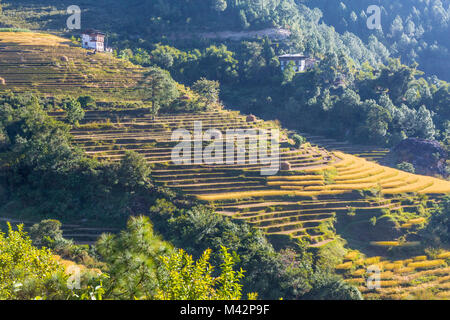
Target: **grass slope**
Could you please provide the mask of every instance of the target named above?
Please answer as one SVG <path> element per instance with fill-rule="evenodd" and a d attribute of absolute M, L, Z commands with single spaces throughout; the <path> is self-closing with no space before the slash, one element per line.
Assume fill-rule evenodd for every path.
<path fill-rule="evenodd" d="M 238 165 L 175 165 L 171 163 L 171 151 L 175 143 L 170 140 L 173 129 L 183 128 L 193 130 L 195 121 L 202 121 L 204 130 L 214 128 L 223 132 L 228 129 L 269 128 L 277 125 L 261 120 L 248 122 L 247 117 L 236 112 L 221 110 L 192 114 L 166 114 L 153 117 L 145 110 L 110 110 L 87 111 L 84 120 L 72 130 L 74 141 L 91 156 L 103 160 L 118 161 L 128 149 L 138 152 L 154 166 L 152 174 L 158 184 L 177 190 L 196 198 L 215 205 L 218 212 L 231 218 L 245 221 L 266 233 L 272 241 L 291 241 L 297 239 L 308 242 L 311 247 L 325 247 L 341 236 L 363 251 L 367 248 L 394 247 L 413 243 L 402 240 L 418 226 L 425 224 L 428 218 L 421 209 L 439 200 L 440 196 L 450 192 L 450 182 L 430 177 L 411 174 L 383 166 L 360 157 L 337 151 L 331 152 L 321 147 L 306 145 L 299 149 L 295 148 L 284 131 L 281 137 L 280 158 L 291 165 L 291 170 L 282 170 L 276 176 L 264 177 L 260 175 L 261 165 L 242 164 Z M 19 32 L 15 33 L 0 33 L 0 75 L 6 82 L 0 89 L 20 92 L 35 91 L 51 96 L 89 94 L 103 101 L 139 101 L 139 96 L 135 91 L 145 70 L 104 54 L 87 56 L 85 50 L 75 47 L 66 40 L 52 35 Z M 393 272 L 383 280 L 383 288 L 399 288 L 400 292 L 367 292 L 368 297 L 405 298 L 409 293 L 402 289 L 407 286 L 394 271 L 403 270 L 413 280 L 425 276 L 438 277 L 426 282 L 447 286 L 447 279 L 439 277 L 446 269 L 448 257 L 427 257 L 421 260 L 406 258 L 401 265 L 398 259 L 390 261 L 384 256 L 378 261 L 385 261 L 383 272 Z M 371 262 L 347 258 L 339 267 L 349 280 L 362 283 L 365 275 L 364 266 Z M 383 223 L 388 214 L 397 217 L 395 222 Z M 52 117 L 64 119 L 64 112 L 51 112 Z M 437 270 L 435 274 L 421 274 L 431 270 Z M 440 295 L 447 296 L 447 290 L 441 290 Z M 368 223 L 375 218 L 376 226 Z"/>
<path fill-rule="evenodd" d="M 136 87 L 143 78 L 145 69 L 134 65 L 126 61 L 114 58 L 111 54 L 103 53 L 98 53 L 94 55 L 87 55 L 88 51 L 74 45 L 66 39 L 49 34 L 26 32 L 0 32 L 0 77 L 4 79 L 4 84 L 0 84 L 0 89 L 18 92 L 27 91 L 34 91 L 51 96 L 78 95 L 89 95 L 101 101 L 129 100 L 136 101 L 140 98 Z"/>

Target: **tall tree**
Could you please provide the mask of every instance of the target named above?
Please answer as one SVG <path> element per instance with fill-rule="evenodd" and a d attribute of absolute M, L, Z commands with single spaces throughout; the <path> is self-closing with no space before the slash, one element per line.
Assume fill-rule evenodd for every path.
<path fill-rule="evenodd" d="M 219 82 L 217 81 L 212 81 L 208 80 L 205 78 L 201 78 L 201 79 L 195 82 L 192 87 L 193 90 L 200 95 L 204 103 L 208 105 L 212 105 L 217 104 L 219 100 L 220 86 Z"/>
<path fill-rule="evenodd" d="M 152 67 L 146 74 L 146 76 L 141 86 L 141 91 L 143 91 L 144 99 L 151 102 L 151 111 L 153 115 L 157 115 L 161 106 L 170 104 L 179 94 L 175 81 L 170 76 L 169 72 L 156 67 Z"/>

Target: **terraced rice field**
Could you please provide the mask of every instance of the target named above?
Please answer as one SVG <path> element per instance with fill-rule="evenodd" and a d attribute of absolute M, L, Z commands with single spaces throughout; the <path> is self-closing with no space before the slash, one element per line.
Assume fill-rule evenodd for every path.
<path fill-rule="evenodd" d="M 302 133 L 312 144 L 295 150 L 288 131 L 282 131 L 279 151 L 273 156 L 278 156 L 285 170 L 280 170 L 275 176 L 263 176 L 260 171 L 265 165 L 248 163 L 211 165 L 194 163 L 179 165 L 172 163 L 172 151 L 177 142 L 172 142 L 171 135 L 174 130 L 183 128 L 192 133 L 195 122 L 202 121 L 203 130 L 216 129 L 222 132 L 232 129 L 273 128 L 275 124 L 259 120 L 247 122 L 247 117 L 236 112 L 219 110 L 197 114 L 176 114 L 151 117 L 144 108 L 124 111 L 87 111 L 85 118 L 72 132 L 74 141 L 90 156 L 104 161 L 119 161 L 127 151 L 132 150 L 142 155 L 153 167 L 152 176 L 157 184 L 176 190 L 199 200 L 212 204 L 218 212 L 233 219 L 246 222 L 261 230 L 274 241 L 299 239 L 314 247 L 322 247 L 336 239 L 336 228 L 341 220 L 350 225 L 382 216 L 387 212 L 393 212 L 403 217 L 396 233 L 403 235 L 426 222 L 427 217 L 419 214 L 426 195 L 425 204 L 436 201 L 444 194 L 450 193 L 450 182 L 429 177 L 411 174 L 376 164 L 389 150 L 349 144 Z M 87 55 L 86 51 L 73 45 L 65 39 L 50 35 L 30 33 L 0 33 L 0 76 L 4 81 L 0 86 L 0 90 L 25 91 L 36 91 L 49 96 L 57 96 L 89 94 L 98 101 L 115 102 L 133 102 L 142 100 L 136 90 L 145 74 L 145 70 L 106 54 Z M 391 261 L 382 257 L 365 258 L 353 250 L 338 268 L 350 282 L 357 284 L 366 297 L 373 298 L 399 299 L 420 296 L 425 290 L 433 290 L 436 297 L 449 298 L 449 252 L 442 252 L 433 257 L 421 256 Z M 64 236 L 82 243 L 93 243 L 100 233 L 110 230 L 65 225 Z M 417 246 L 415 242 L 404 243 L 396 236 L 374 233 L 365 245 L 375 247 Z M 382 271 L 381 289 L 370 292 L 365 284 L 368 276 L 366 267 L 377 263 Z M 61 120 L 66 117 L 63 112 L 51 112 L 51 116 Z M 195 136 L 191 142 L 199 142 Z M 248 151 L 250 143 L 243 147 Z M 359 233 L 370 233 L 365 229 Z"/>
<path fill-rule="evenodd" d="M 322 136 L 305 133 L 299 133 L 306 138 L 311 144 L 319 146 L 324 148 L 330 151 L 338 151 L 342 152 L 366 159 L 373 162 L 378 162 L 382 160 L 388 154 L 390 150 L 386 148 L 382 148 L 374 146 L 370 146 L 358 145 L 343 141 L 339 141 L 334 139 L 326 138 Z"/>
<path fill-rule="evenodd" d="M 0 77 L 5 80 L 5 84 L 0 84 L 0 90 L 10 90 L 18 92 L 29 91 L 36 91 L 44 94 L 56 96 L 68 94 L 80 95 L 87 94 L 102 101 L 117 98 L 133 100 L 137 99 L 136 93 L 134 89 L 142 79 L 145 69 L 134 65 L 124 60 L 114 58 L 111 54 L 103 53 L 98 53 L 94 55 L 87 55 L 87 50 L 75 46 L 66 39 L 48 34 L 21 32 L 0 32 Z"/>
<path fill-rule="evenodd" d="M 336 268 L 342 273 L 348 282 L 357 285 L 366 298 L 373 299 L 428 299 L 432 297 L 440 299 L 450 299 L 450 251 L 444 251 L 437 253 L 431 257 L 426 255 L 416 256 L 401 260 L 389 260 L 379 256 L 368 258 L 364 258 L 360 256 L 359 252 L 355 251 L 348 253 L 343 263 Z M 376 267 L 379 272 L 379 288 L 372 288 L 377 284 L 372 280 L 376 280 L 373 271 Z M 368 279 L 371 285 L 372 289 L 367 288 Z"/>
<path fill-rule="evenodd" d="M 185 128 L 192 133 L 195 121 L 202 121 L 203 130 L 215 128 L 223 133 L 228 129 L 270 128 L 271 124 L 263 121 L 247 122 L 246 117 L 236 112 L 220 110 L 198 114 L 163 115 L 153 118 L 141 109 L 134 112 L 119 112 L 93 111 L 87 112 L 84 121 L 72 132 L 74 139 L 88 154 L 101 160 L 118 161 L 128 149 L 143 155 L 154 167 L 152 175 L 158 184 L 175 189 L 203 201 L 214 203 L 218 212 L 234 219 L 244 220 L 272 236 L 297 238 L 306 241 L 312 246 L 321 246 L 335 239 L 334 224 L 336 219 L 352 210 L 358 215 L 380 215 L 383 210 L 413 210 L 416 204 L 406 204 L 402 193 L 439 194 L 450 192 L 450 183 L 430 177 L 415 175 L 379 165 L 361 158 L 340 152 L 331 152 L 319 147 L 307 147 L 296 150 L 290 143 L 285 132 L 281 135 L 279 156 L 282 162 L 289 162 L 291 170 L 282 170 L 272 177 L 260 175 L 261 164 L 223 164 L 219 165 L 193 164 L 174 165 L 171 161 L 171 152 L 176 143 L 171 140 L 171 134 L 174 129 Z M 379 190 L 384 197 L 366 199 L 358 190 Z M 50 115 L 62 120 L 65 114 L 56 112 Z"/>

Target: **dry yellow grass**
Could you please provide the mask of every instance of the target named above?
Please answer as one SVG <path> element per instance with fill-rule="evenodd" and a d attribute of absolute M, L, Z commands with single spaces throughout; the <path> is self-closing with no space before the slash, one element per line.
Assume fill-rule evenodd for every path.
<path fill-rule="evenodd" d="M 408 223 L 413 225 L 422 224 L 426 222 L 426 219 L 422 217 L 420 218 L 412 219 L 407 222 Z"/>
<path fill-rule="evenodd" d="M 366 274 L 366 270 L 364 269 L 359 269 L 355 271 L 351 274 L 354 276 L 361 276 Z"/>
<path fill-rule="evenodd" d="M 397 176 L 398 174 L 394 172 L 389 172 L 383 171 L 382 173 L 365 178 L 358 179 L 347 181 L 348 180 L 337 181 L 342 184 L 347 183 L 379 183 L 381 184 L 386 178 L 386 180 L 393 177 Z"/>
<path fill-rule="evenodd" d="M 211 194 L 197 195 L 196 197 L 200 200 L 210 201 L 214 201 L 232 199 L 239 199 L 256 197 L 277 196 L 281 196 L 294 194 L 296 193 L 292 191 L 274 190 L 263 190 L 258 191 L 254 191 L 242 192 L 233 192 L 227 193 Z"/>
<path fill-rule="evenodd" d="M 400 242 L 396 241 L 379 241 L 377 242 L 371 242 L 369 243 L 373 246 L 378 246 L 383 247 L 387 246 L 391 247 L 400 246 Z"/>
<path fill-rule="evenodd" d="M 280 186 L 280 189 L 285 190 L 298 190 L 296 191 L 304 190 L 304 187 L 300 186 Z"/>
<path fill-rule="evenodd" d="M 339 181 L 346 180 L 346 181 L 351 180 L 356 180 L 365 178 L 379 174 L 384 172 L 384 169 L 376 165 L 372 166 L 374 167 L 365 167 L 361 169 L 361 172 L 352 174 L 344 175 L 340 175 L 334 178 L 335 181 Z"/>
<path fill-rule="evenodd" d="M 436 259 L 438 260 L 433 260 L 414 262 L 410 263 L 406 266 L 409 268 L 418 269 L 424 269 L 433 268 L 441 266 L 445 264 L 445 261 L 441 259 Z"/>
<path fill-rule="evenodd" d="M 412 272 L 414 272 L 415 269 L 411 267 L 404 267 L 399 269 L 398 268 L 397 273 L 402 274 L 408 274 Z"/>
<path fill-rule="evenodd" d="M 394 279 L 395 275 L 392 271 L 387 271 L 380 273 L 380 279 L 385 280 L 390 280 Z"/>
<path fill-rule="evenodd" d="M 369 259 L 364 260 L 364 264 L 367 265 L 371 265 L 379 263 L 381 261 L 382 257 L 378 256 L 374 256 L 376 257 L 367 258 Z"/>
<path fill-rule="evenodd" d="M 444 259 L 450 257 L 450 252 L 444 251 L 437 256 L 441 259 L 431 260 L 425 255 L 415 256 L 409 259 L 392 261 L 386 260 L 382 260 L 382 257 L 374 257 L 364 260 L 365 267 L 357 269 L 356 271 L 351 271 L 355 266 L 355 261 L 350 261 L 345 264 L 339 265 L 344 274 L 345 281 L 357 285 L 366 298 L 387 299 L 403 299 L 430 298 L 441 297 L 435 292 L 447 292 L 450 287 L 450 267 L 446 264 Z M 366 277 L 367 272 L 366 267 L 377 265 L 381 272 L 379 276 L 381 288 L 374 291 L 370 291 L 362 280 Z M 359 251 L 352 251 L 352 257 Z M 432 289 L 433 293 L 428 292 Z M 446 297 L 446 294 L 441 295 Z"/>
<path fill-rule="evenodd" d="M 353 285 L 358 286 L 362 286 L 366 284 L 366 280 L 362 278 L 353 278 L 351 279 L 345 279 L 346 282 Z"/>
<path fill-rule="evenodd" d="M 413 258 L 413 261 L 417 262 L 418 261 L 425 261 L 427 260 L 427 256 L 423 255 L 421 256 L 417 256 Z"/>
<path fill-rule="evenodd" d="M 321 180 L 306 180 L 304 181 L 269 181 L 268 180 L 267 185 L 272 186 L 281 186 L 285 185 L 294 186 L 301 186 L 320 185 L 324 185 L 324 182 Z"/>
<path fill-rule="evenodd" d="M 400 263 L 388 263 L 384 264 L 384 269 L 387 270 L 393 270 L 397 271 L 403 267 L 403 265 L 400 261 Z"/>
<path fill-rule="evenodd" d="M 357 259 L 360 255 L 358 251 L 351 251 L 345 255 L 344 258 L 346 260 L 353 260 Z"/>
<path fill-rule="evenodd" d="M 336 168 L 335 167 L 330 165 L 326 165 L 324 166 L 320 166 L 312 168 L 308 168 L 301 170 L 307 173 L 320 172 L 328 170 L 332 170 Z"/>
<path fill-rule="evenodd" d="M 417 193 L 426 188 L 431 186 L 434 183 L 430 182 L 418 181 L 418 182 L 406 185 L 406 186 L 396 188 L 388 189 L 383 189 L 382 192 L 384 194 L 392 194 L 411 193 Z"/>
<path fill-rule="evenodd" d="M 322 175 L 304 175 L 302 176 L 271 176 L 267 177 L 267 180 L 270 181 L 301 181 L 308 180 L 306 181 L 315 180 L 319 180 L 323 181 L 324 179 Z"/>
<path fill-rule="evenodd" d="M 450 258 L 450 250 L 449 252 L 445 252 L 438 255 L 437 258 L 441 259 L 445 259 Z"/>
<path fill-rule="evenodd" d="M 418 192 L 421 194 L 443 194 L 450 193 L 450 183 L 447 181 L 436 179 L 433 180 L 433 185 L 424 189 Z"/>
<path fill-rule="evenodd" d="M 393 287 L 397 286 L 401 283 L 397 280 L 382 280 L 381 282 L 380 280 L 380 285 L 382 288 Z"/>
<path fill-rule="evenodd" d="M 352 268 L 353 267 L 353 263 L 350 261 L 351 262 L 347 262 L 337 265 L 336 268 L 338 270 L 348 270 Z"/>
<path fill-rule="evenodd" d="M 69 40 L 49 34 L 40 33 L 32 32 L 1 32 L 0 43 L 11 43 L 9 42 L 17 43 L 21 45 L 34 45 L 38 43 L 43 46 L 63 46 L 61 45 L 67 46 L 70 42 Z"/>
<path fill-rule="evenodd" d="M 72 274 L 74 270 L 73 267 L 76 267 L 79 271 L 84 272 L 90 272 L 96 274 L 100 274 L 102 273 L 99 269 L 95 268 L 88 268 L 85 266 L 80 264 L 76 264 L 75 262 L 68 260 L 63 259 L 58 255 L 54 255 L 53 257 L 58 263 L 64 267 L 64 272 L 67 274 Z"/>
<path fill-rule="evenodd" d="M 432 177 L 411 174 L 395 169 L 381 166 L 375 163 L 369 162 L 361 158 L 339 152 L 334 152 L 335 156 L 343 160 L 333 165 L 337 168 L 338 174 L 334 179 L 338 184 L 349 184 L 350 188 L 359 189 L 366 183 L 375 183 L 382 187 L 382 194 L 398 194 L 411 192 L 415 192 L 423 194 L 440 193 L 450 193 L 450 182 Z"/>
<path fill-rule="evenodd" d="M 338 170 L 349 166 L 355 163 L 355 159 L 347 156 L 346 154 L 339 152 L 335 151 L 334 153 L 338 158 L 342 159 L 342 160 L 334 164 L 334 165 Z"/>

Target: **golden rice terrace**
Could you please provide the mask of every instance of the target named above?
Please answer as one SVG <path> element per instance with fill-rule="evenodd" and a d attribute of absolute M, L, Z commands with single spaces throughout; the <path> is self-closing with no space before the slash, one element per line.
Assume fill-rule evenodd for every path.
<path fill-rule="evenodd" d="M 229 129 L 268 128 L 274 125 L 265 121 L 247 122 L 246 117 L 235 112 L 219 111 L 197 114 L 162 115 L 154 118 L 144 112 L 121 111 L 89 111 L 81 125 L 73 130 L 75 142 L 82 146 L 87 154 L 102 160 L 118 161 L 128 149 L 139 153 L 154 165 L 152 176 L 158 184 L 179 190 L 200 200 L 213 203 L 219 212 L 232 218 L 246 221 L 272 236 L 287 236 L 304 240 L 315 246 L 323 245 L 335 239 L 334 221 L 340 217 L 357 221 L 360 217 L 370 218 L 384 215 L 386 211 L 396 211 L 410 217 L 413 222 L 406 220 L 400 227 L 407 229 L 417 218 L 414 213 L 423 202 L 431 202 L 440 195 L 450 192 L 450 182 L 426 176 L 415 175 L 379 165 L 361 158 L 339 152 L 330 152 L 316 146 L 305 145 L 299 149 L 294 148 L 283 133 L 281 139 L 280 160 L 290 164 L 289 170 L 280 170 L 275 176 L 261 176 L 260 171 L 262 165 L 238 164 L 208 165 L 204 164 L 176 165 L 171 162 L 171 151 L 177 143 L 171 140 L 171 133 L 181 127 L 193 132 L 194 122 L 201 121 L 205 130 L 211 128 L 224 132 Z M 394 240 L 381 235 L 373 241 Z M 64 113 L 51 113 L 62 120 Z M 370 198 L 363 190 L 372 192 Z M 426 200 L 425 195 L 432 196 Z"/>
<path fill-rule="evenodd" d="M 449 271 L 449 257 L 447 252 L 395 259 L 369 254 L 385 248 L 420 246 L 413 233 L 427 222 L 429 215 L 425 208 L 439 201 L 442 196 L 450 193 L 450 182 L 432 177 L 412 174 L 374 163 L 388 151 L 358 147 L 312 136 L 308 137 L 310 142 L 297 149 L 289 138 L 289 132 L 281 130 L 279 154 L 280 162 L 286 164 L 275 176 L 261 176 L 261 164 L 224 164 L 218 165 L 196 164 L 175 165 L 172 161 L 172 149 L 178 143 L 171 140 L 173 130 L 183 128 L 192 133 L 195 122 L 201 121 L 204 130 L 215 129 L 224 132 L 231 129 L 277 128 L 275 123 L 249 118 L 234 111 L 218 110 L 195 114 L 164 114 L 153 118 L 146 109 L 86 111 L 85 119 L 72 129 L 74 142 L 90 156 L 104 161 L 119 161 L 126 151 L 134 151 L 142 155 L 153 167 L 152 176 L 155 183 L 170 188 L 214 206 L 219 213 L 233 219 L 244 221 L 261 230 L 275 243 L 281 243 L 302 240 L 311 247 L 321 249 L 339 239 L 345 239 L 350 247 L 360 251 L 350 251 L 338 268 L 348 281 L 358 285 L 368 298 L 381 297 L 391 299 L 406 298 L 429 287 L 436 288 L 439 297 L 449 297 L 450 280 Z M 0 89 L 19 92 L 34 91 L 50 96 L 88 94 L 99 100 L 112 102 L 139 101 L 137 90 L 146 70 L 106 54 L 87 55 L 86 51 L 73 45 L 67 40 L 51 35 L 28 33 L 0 33 Z M 381 290 L 367 291 L 365 285 L 368 276 L 366 268 L 376 264 L 382 272 Z M 66 115 L 62 112 L 51 112 L 51 116 L 63 120 Z M 366 258 L 361 252 L 369 252 Z"/>
<path fill-rule="evenodd" d="M 43 94 L 52 96 L 88 94 L 103 101 L 120 99 L 136 100 L 134 87 L 142 80 L 144 69 L 136 66 L 126 61 L 114 58 L 111 54 L 99 53 L 89 56 L 87 51 L 73 44 L 67 39 L 47 34 L 24 32 L 0 32 L 0 88 L 17 92 L 26 91 L 38 92 Z"/>

